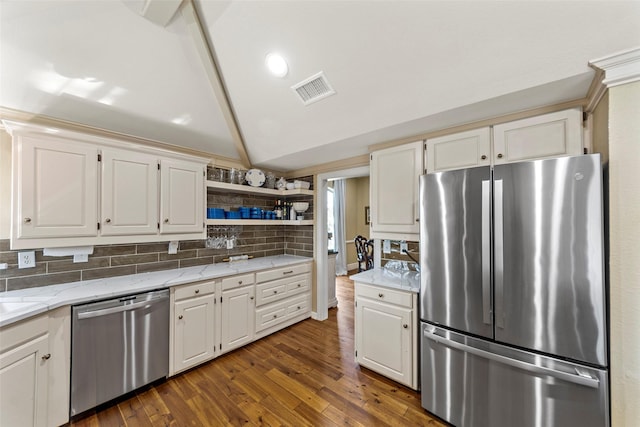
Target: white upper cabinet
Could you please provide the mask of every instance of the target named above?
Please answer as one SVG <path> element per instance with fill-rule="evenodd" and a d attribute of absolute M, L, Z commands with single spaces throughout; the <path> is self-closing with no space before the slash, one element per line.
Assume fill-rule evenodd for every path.
<path fill-rule="evenodd" d="M 582 131 L 582 114 L 580 109 L 576 108 L 513 121 L 489 127 L 428 139 L 426 143 L 426 154 L 427 173 L 433 173 L 448 170 L 491 165 L 544 158 L 572 155 L 579 155 L 583 153 Z"/>
<path fill-rule="evenodd" d="M 204 177 L 207 159 L 176 153 L 113 139 L 61 129 L 53 129 L 26 123 L 2 121 L 13 138 L 12 221 L 11 248 L 16 249 L 139 242 L 205 238 L 204 209 L 205 194 Z M 165 168 L 161 171 L 157 170 L 159 165 Z"/>
<path fill-rule="evenodd" d="M 494 136 L 494 156 L 493 163 L 497 164 L 552 157 L 583 154 L 582 131 L 582 114 L 580 109 L 576 108 L 510 122 L 494 126 L 493 130 Z"/>
<path fill-rule="evenodd" d="M 491 131 L 489 127 L 477 129 L 430 139 L 426 141 L 426 163 L 428 173 L 437 172 L 452 169 L 458 169 L 479 166 L 489 165 L 491 161 Z"/>
<path fill-rule="evenodd" d="M 419 233 L 418 203 L 419 195 L 419 178 L 423 171 L 423 140 L 411 143 L 372 152 L 370 165 L 371 185 L 370 195 L 371 211 L 371 238 L 390 238 L 410 240 L 416 240 Z"/>
<path fill-rule="evenodd" d="M 103 235 L 122 235 L 155 234 L 158 229 L 158 161 L 156 156 L 148 154 L 110 148 L 102 149 L 102 169 L 101 229 Z"/>
<path fill-rule="evenodd" d="M 188 162 L 163 159 L 161 163 L 161 208 L 160 215 L 162 219 L 160 227 L 160 233 L 190 233 L 204 232 L 204 200 L 206 196 L 205 190 L 204 179 L 206 173 L 205 166 Z"/>
<path fill-rule="evenodd" d="M 18 238 L 84 237 L 97 235 L 97 213 L 98 151 L 96 147 L 69 142 L 53 137 L 43 137 L 28 134 L 19 137 L 14 147 L 14 184 L 15 188 L 12 221 L 12 225 Z"/>

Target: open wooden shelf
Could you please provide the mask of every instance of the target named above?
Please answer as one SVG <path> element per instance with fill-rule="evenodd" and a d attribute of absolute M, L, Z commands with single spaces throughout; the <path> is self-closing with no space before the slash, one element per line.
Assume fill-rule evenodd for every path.
<path fill-rule="evenodd" d="M 259 187 L 254 187 L 246 185 L 231 184 L 207 180 L 206 183 L 208 189 L 215 189 L 215 190 L 231 192 L 264 195 L 280 197 L 295 196 L 304 195 L 313 196 L 315 191 L 311 190 L 299 189 L 287 190 L 271 189 Z"/>

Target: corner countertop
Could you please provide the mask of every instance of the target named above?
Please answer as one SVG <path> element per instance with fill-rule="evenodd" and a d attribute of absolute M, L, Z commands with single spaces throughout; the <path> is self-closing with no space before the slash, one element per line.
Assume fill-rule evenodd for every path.
<path fill-rule="evenodd" d="M 350 279 L 355 282 L 397 289 L 417 293 L 419 293 L 420 287 L 420 274 L 415 271 L 409 271 L 393 270 L 382 268 L 375 268 L 350 276 Z"/>
<path fill-rule="evenodd" d="M 280 255 L 226 263 L 221 263 L 177 269 L 77 282 L 11 291 L 0 294 L 0 327 L 9 325 L 16 322 L 63 306 L 78 304 L 132 294 L 167 288 L 174 286 L 251 272 L 303 263 L 312 261 L 312 258 L 288 255 Z"/>

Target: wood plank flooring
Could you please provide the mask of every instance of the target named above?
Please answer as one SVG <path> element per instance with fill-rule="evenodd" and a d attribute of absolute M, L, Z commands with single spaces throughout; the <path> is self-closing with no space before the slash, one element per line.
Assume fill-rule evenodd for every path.
<path fill-rule="evenodd" d="M 446 426 L 442 422 L 429 416 L 420 406 L 420 394 L 356 364 L 354 360 L 354 331 L 353 282 L 341 276 L 337 282 L 338 308 L 330 309 L 328 321 L 320 322 L 309 319 L 211 361 L 185 373 L 144 388 L 109 405 L 90 412 L 70 423 L 73 427 L 148 426 L 413 426 Z"/>

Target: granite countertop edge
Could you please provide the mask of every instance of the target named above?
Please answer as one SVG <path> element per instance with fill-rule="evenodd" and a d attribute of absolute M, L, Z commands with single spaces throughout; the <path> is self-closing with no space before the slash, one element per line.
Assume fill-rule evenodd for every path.
<path fill-rule="evenodd" d="M 361 283 L 378 286 L 407 291 L 415 293 L 419 293 L 420 287 L 420 273 L 413 271 L 407 271 L 391 270 L 383 268 L 375 268 L 348 277 L 356 283 Z"/>
<path fill-rule="evenodd" d="M 0 328 L 17 322 L 55 309 L 63 306 L 79 304 L 149 291 L 165 289 L 176 286 L 252 272 L 313 261 L 313 258 L 289 255 L 278 255 L 247 260 L 204 265 L 177 269 L 98 279 L 10 291 L 0 294 L 0 303 L 18 303 L 15 309 L 8 309 L 0 314 Z"/>

